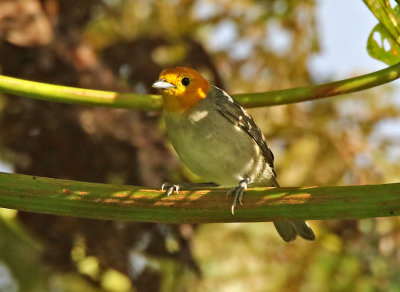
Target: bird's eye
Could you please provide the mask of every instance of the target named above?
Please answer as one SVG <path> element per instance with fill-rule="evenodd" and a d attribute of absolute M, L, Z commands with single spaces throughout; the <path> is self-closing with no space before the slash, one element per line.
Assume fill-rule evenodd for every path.
<path fill-rule="evenodd" d="M 187 86 L 190 84 L 190 79 L 188 77 L 184 77 L 181 81 L 182 85 Z"/>

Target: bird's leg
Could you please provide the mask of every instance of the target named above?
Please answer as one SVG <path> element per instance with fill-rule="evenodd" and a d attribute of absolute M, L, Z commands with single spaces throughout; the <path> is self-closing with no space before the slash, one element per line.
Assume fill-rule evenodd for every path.
<path fill-rule="evenodd" d="M 226 195 L 227 197 L 231 195 L 234 195 L 234 199 L 231 207 L 231 211 L 234 216 L 234 211 L 238 201 L 239 201 L 240 205 L 242 205 L 242 201 L 244 193 L 244 192 L 248 187 L 248 183 L 249 185 L 250 181 L 247 177 L 246 179 L 240 181 L 238 186 L 228 191 Z"/>
<path fill-rule="evenodd" d="M 166 192 L 167 196 L 171 195 L 174 191 L 178 194 L 180 189 L 185 190 L 198 188 L 213 187 L 217 187 L 220 185 L 212 182 L 207 182 L 205 183 L 189 183 L 177 184 L 165 183 L 162 185 L 161 190 L 167 189 L 166 190 Z"/>
<path fill-rule="evenodd" d="M 177 193 L 179 193 L 180 185 L 168 183 L 163 183 L 161 187 L 161 191 L 162 190 L 166 189 L 166 193 L 168 197 L 169 196 L 175 191 Z"/>

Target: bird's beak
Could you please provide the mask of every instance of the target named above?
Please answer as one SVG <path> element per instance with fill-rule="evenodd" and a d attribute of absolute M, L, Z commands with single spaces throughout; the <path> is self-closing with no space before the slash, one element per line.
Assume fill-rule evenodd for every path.
<path fill-rule="evenodd" d="M 172 88 L 176 87 L 172 84 L 167 82 L 163 79 L 159 80 L 158 80 L 152 84 L 152 87 L 158 89 L 166 89 Z"/>

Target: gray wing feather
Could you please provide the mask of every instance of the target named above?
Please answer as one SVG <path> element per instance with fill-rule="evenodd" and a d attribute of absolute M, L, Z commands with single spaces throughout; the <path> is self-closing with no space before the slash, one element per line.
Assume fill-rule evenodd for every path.
<path fill-rule="evenodd" d="M 256 143 L 260 148 L 267 162 L 273 170 L 274 166 L 274 156 L 272 152 L 268 147 L 263 134 L 252 118 L 237 101 L 222 90 L 214 86 L 214 102 L 219 112 L 227 119 L 232 123 L 240 128 L 250 136 Z M 274 185 L 279 186 L 275 180 Z"/>

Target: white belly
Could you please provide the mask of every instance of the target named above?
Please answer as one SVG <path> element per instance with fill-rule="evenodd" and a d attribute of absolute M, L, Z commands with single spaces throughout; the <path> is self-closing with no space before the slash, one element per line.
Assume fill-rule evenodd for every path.
<path fill-rule="evenodd" d="M 165 118 L 168 135 L 176 151 L 186 166 L 203 179 L 217 183 L 223 186 L 236 186 L 238 182 L 243 179 L 248 178 L 253 182 L 265 168 L 265 163 L 259 148 L 250 136 L 235 126 L 216 111 L 208 111 L 200 109 L 185 117 L 169 113 L 165 113 Z"/>

